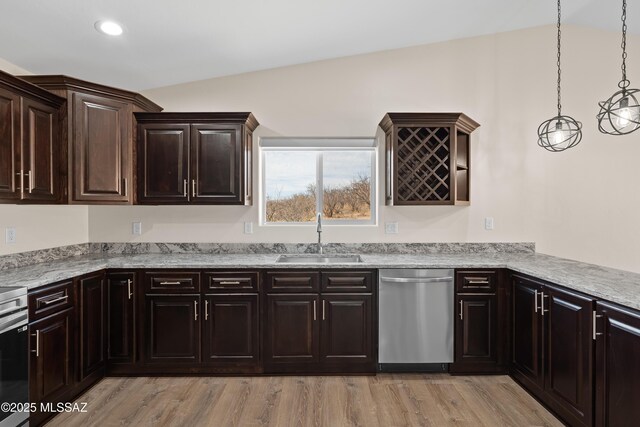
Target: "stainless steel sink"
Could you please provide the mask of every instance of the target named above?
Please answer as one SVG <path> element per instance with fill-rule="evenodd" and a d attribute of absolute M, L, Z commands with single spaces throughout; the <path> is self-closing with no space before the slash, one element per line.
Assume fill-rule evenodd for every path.
<path fill-rule="evenodd" d="M 363 262 L 360 255 L 313 255 L 298 254 L 294 255 L 280 255 L 276 260 L 277 263 L 290 263 L 313 264 L 330 264 L 353 263 L 359 263 Z"/>

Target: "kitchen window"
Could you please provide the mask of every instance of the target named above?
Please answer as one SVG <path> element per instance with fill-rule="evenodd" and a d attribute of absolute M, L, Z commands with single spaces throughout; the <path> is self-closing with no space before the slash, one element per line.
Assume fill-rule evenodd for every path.
<path fill-rule="evenodd" d="M 324 222 L 330 224 L 359 225 L 375 225 L 376 187 L 375 183 L 376 167 L 376 138 L 262 138 L 260 143 L 262 160 L 261 223 L 270 225 L 285 224 L 307 224 L 316 222 L 317 214 L 321 212 Z"/>

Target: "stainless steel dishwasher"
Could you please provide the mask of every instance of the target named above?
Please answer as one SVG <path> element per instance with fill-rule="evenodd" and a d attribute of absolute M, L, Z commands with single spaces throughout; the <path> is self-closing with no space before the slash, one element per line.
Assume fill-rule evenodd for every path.
<path fill-rule="evenodd" d="M 449 363 L 453 362 L 454 306 L 454 271 L 450 269 L 380 269 L 379 274 L 379 367 L 380 371 L 447 371 Z"/>

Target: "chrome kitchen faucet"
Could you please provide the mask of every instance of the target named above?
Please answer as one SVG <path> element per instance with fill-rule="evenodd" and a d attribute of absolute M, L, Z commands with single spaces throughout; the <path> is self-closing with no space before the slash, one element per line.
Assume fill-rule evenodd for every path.
<path fill-rule="evenodd" d="M 322 217 L 321 213 L 317 213 L 317 225 L 318 241 L 317 245 L 319 254 L 323 254 L 323 249 L 321 237 L 322 229 Z"/>

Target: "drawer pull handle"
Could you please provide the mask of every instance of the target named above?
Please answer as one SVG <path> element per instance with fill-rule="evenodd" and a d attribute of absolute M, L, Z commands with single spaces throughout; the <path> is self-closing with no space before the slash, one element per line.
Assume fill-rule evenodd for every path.
<path fill-rule="evenodd" d="M 187 179 L 184 179 L 183 182 L 183 195 L 184 197 L 188 197 L 187 189 L 188 183 Z"/>
<path fill-rule="evenodd" d="M 488 284 L 491 283 L 487 280 L 468 280 L 467 283 L 470 284 Z"/>
<path fill-rule="evenodd" d="M 196 301 L 194 301 L 194 321 L 197 321 L 198 319 L 198 302 Z"/>
<path fill-rule="evenodd" d="M 326 319 L 325 312 L 325 304 L 326 300 L 323 299 L 322 304 L 322 320 L 325 320 Z"/>
<path fill-rule="evenodd" d="M 604 334 L 601 332 L 597 332 L 597 319 L 604 317 L 601 315 L 597 315 L 597 313 L 594 309 L 593 312 L 593 340 L 597 340 L 597 336 L 600 336 Z"/>
<path fill-rule="evenodd" d="M 132 280 L 130 279 L 127 280 L 128 292 L 128 299 L 131 300 L 133 295 L 132 288 Z"/>
<path fill-rule="evenodd" d="M 197 191 L 196 188 L 196 181 L 194 178 L 192 181 L 192 197 L 195 198 L 196 196 Z"/>
<path fill-rule="evenodd" d="M 459 314 L 460 320 L 463 320 L 463 302 L 461 299 L 459 302 L 460 308 L 460 312 Z"/>
<path fill-rule="evenodd" d="M 205 320 L 208 320 L 209 315 L 208 310 L 209 312 L 208 308 L 208 304 L 209 304 L 208 300 L 205 300 Z"/>
<path fill-rule="evenodd" d="M 536 290 L 534 290 L 534 312 L 537 313 L 538 313 L 538 291 Z"/>
<path fill-rule="evenodd" d="M 317 320 L 317 316 L 316 305 L 317 301 L 315 299 L 313 302 L 313 320 L 315 321 Z"/>
<path fill-rule="evenodd" d="M 48 305 L 56 303 L 67 300 L 69 297 L 68 295 L 48 300 L 42 300 L 42 302 L 44 305 Z"/>
<path fill-rule="evenodd" d="M 222 281 L 221 280 L 220 285 L 239 285 L 242 283 L 239 281 Z"/>
<path fill-rule="evenodd" d="M 545 310 L 544 305 L 544 298 L 548 298 L 550 297 L 543 292 L 541 292 L 541 312 L 542 316 L 546 315 L 544 313 L 549 311 L 550 310 Z"/>
<path fill-rule="evenodd" d="M 179 285 L 182 283 L 179 281 L 163 281 L 159 283 L 161 284 L 159 285 L 165 285 L 163 286 L 170 285 Z"/>
<path fill-rule="evenodd" d="M 36 357 L 39 357 L 39 350 L 40 334 L 40 330 L 36 330 L 36 334 L 33 334 L 31 335 L 36 337 L 36 349 L 34 350 L 30 350 L 35 353 L 36 353 Z"/>

